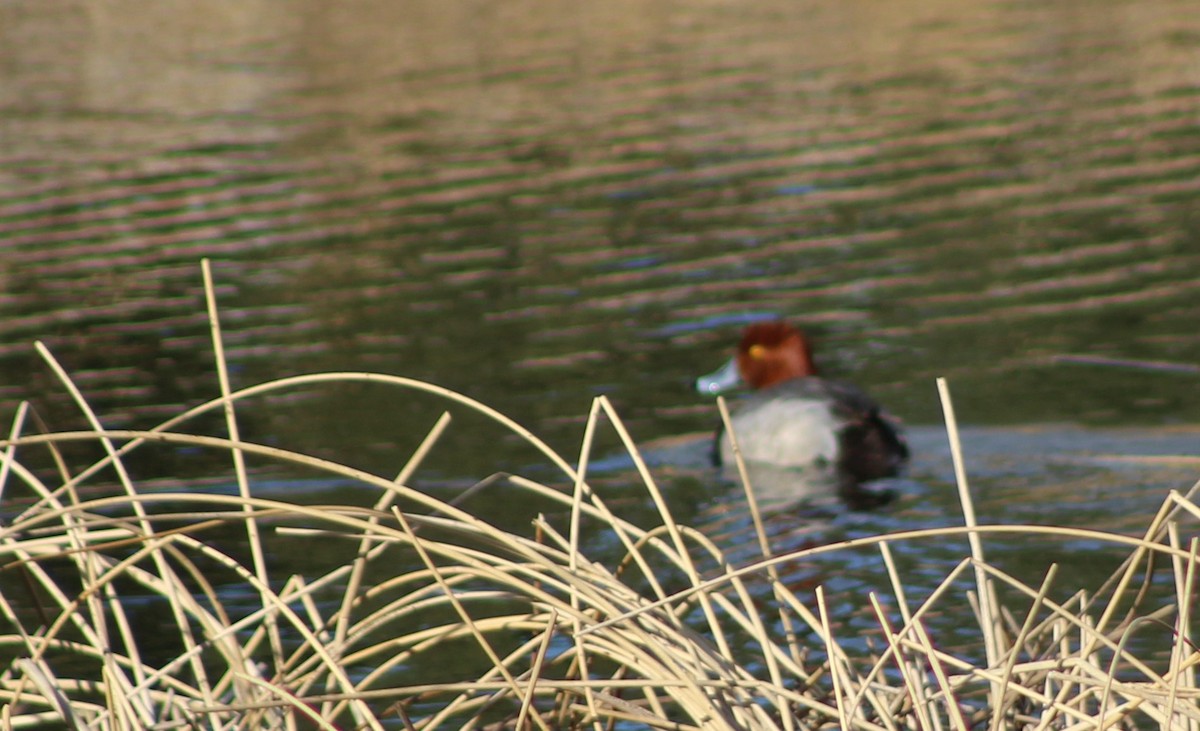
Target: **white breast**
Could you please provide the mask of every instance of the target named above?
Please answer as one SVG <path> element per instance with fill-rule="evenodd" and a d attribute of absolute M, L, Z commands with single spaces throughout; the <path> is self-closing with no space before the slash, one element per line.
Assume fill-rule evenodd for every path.
<path fill-rule="evenodd" d="M 744 459 L 750 462 L 760 462 L 786 467 L 830 466 L 836 463 L 838 452 L 837 430 L 840 424 L 826 402 L 803 399 L 778 398 L 754 404 L 752 408 L 740 411 L 732 416 L 732 426 Z M 728 465 L 735 464 L 728 435 L 724 435 L 720 446 L 722 463 Z"/>

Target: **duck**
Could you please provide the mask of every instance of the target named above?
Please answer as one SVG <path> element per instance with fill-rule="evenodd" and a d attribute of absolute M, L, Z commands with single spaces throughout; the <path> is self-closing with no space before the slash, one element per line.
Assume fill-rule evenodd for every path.
<path fill-rule="evenodd" d="M 752 391 L 733 405 L 730 422 L 744 461 L 783 469 L 817 470 L 834 474 L 843 490 L 854 491 L 858 485 L 900 475 L 911 456 L 899 422 L 866 393 L 853 384 L 821 378 L 813 357 L 812 345 L 803 331 L 783 320 L 753 322 L 744 329 L 733 357 L 721 369 L 697 379 L 694 387 L 704 395 L 722 394 L 743 386 Z M 732 446 L 722 426 L 714 437 L 713 462 L 718 465 L 733 465 Z"/>

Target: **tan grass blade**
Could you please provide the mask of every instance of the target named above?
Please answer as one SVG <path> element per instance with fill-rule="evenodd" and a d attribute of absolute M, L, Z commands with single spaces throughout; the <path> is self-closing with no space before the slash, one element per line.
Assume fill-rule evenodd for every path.
<path fill-rule="evenodd" d="M 31 590 L 0 592 L 0 641 L 16 662 L 0 672 L 0 722 L 16 727 L 52 722 L 102 730 L 147 726 L 227 729 L 354 728 L 568 728 L 781 729 L 839 727 L 847 731 L 1128 728 L 1135 724 L 1198 731 L 1197 652 L 1189 640 L 1195 610 L 1196 554 L 1197 490 L 1170 494 L 1141 536 L 1048 526 L 986 524 L 976 519 L 948 388 L 940 382 L 965 525 L 901 531 L 779 552 L 772 550 L 751 485 L 743 479 L 761 558 L 737 566 L 702 528 L 682 523 L 610 402 L 594 400 L 575 467 L 510 418 L 460 394 L 412 379 L 373 373 L 302 374 L 234 390 L 227 380 L 210 269 L 204 265 L 221 395 L 149 430 L 109 430 L 46 348 L 39 351 L 90 422 L 91 430 L 26 434 L 29 408 L 21 406 L 0 451 L 0 501 L 26 500 L 0 527 L 0 581 L 23 576 Z M 566 480 L 559 488 L 518 475 L 489 475 L 477 486 L 552 507 L 525 526 L 502 526 L 464 503 L 412 489 L 425 455 L 452 425 L 445 414 L 393 478 L 238 437 L 236 417 L 256 408 L 255 398 L 348 382 L 423 393 L 483 416 L 541 452 Z M 984 555 L 984 541 L 1090 542 L 1129 557 L 1102 587 L 1062 587 L 1053 569 L 1035 586 L 1026 585 Z M 178 446 L 225 454 L 235 495 L 190 485 L 169 491 L 140 484 L 123 467 L 132 452 Z M 375 493 L 369 507 L 301 504 L 287 496 L 257 496 L 246 466 L 261 462 L 352 481 Z M 587 480 L 597 432 L 612 427 L 657 518 L 642 526 L 624 518 Z M 881 592 L 846 596 L 785 584 L 779 568 L 865 550 L 879 551 Z M 914 591 L 896 558 L 897 546 L 963 542 L 968 554 Z M 345 563 L 272 576 L 270 555 L 279 540 L 318 540 L 344 551 Z M 942 643 L 946 612 L 962 611 L 958 596 L 972 579 L 979 599 L 975 642 L 968 649 Z M 165 658 L 147 651 L 132 607 L 149 599 L 161 606 L 162 631 L 178 633 L 178 648 Z M 855 600 L 872 610 L 882 643 L 846 634 L 834 608 Z M 420 668 L 448 669 L 445 658 L 470 648 L 478 663 L 441 680 L 422 683 Z M 1174 605 L 1147 606 L 1156 588 L 1145 566 L 1171 572 Z M 187 433 L 190 418 L 224 413 L 229 438 Z M 66 445 L 93 444 L 105 455 L 92 463 L 72 464 Z M 55 476 L 41 475 L 23 459 L 45 448 L 55 457 Z M 1162 657 L 1142 655 L 1141 637 L 1169 635 Z M 246 539 L 243 552 L 215 538 L 236 527 Z M 115 472 L 115 485 L 96 484 Z"/>

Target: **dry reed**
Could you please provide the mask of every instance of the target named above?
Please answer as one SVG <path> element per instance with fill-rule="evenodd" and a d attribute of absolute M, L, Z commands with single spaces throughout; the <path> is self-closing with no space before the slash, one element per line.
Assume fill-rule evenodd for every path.
<path fill-rule="evenodd" d="M 38 350 L 90 422 L 89 430 L 27 435 L 28 409 L 19 407 L 0 461 L 0 500 L 18 491 L 33 498 L 4 512 L 0 641 L 12 663 L 0 676 L 3 727 L 279 729 L 487 728 L 854 729 L 1200 729 L 1195 647 L 1191 638 L 1197 539 L 1183 540 L 1181 524 L 1200 515 L 1190 495 L 1171 493 L 1140 538 L 1078 529 L 976 523 L 948 390 L 940 383 L 965 520 L 963 527 L 908 531 L 773 554 L 752 491 L 748 495 L 762 558 L 736 567 L 698 530 L 679 523 L 607 399 L 595 399 L 576 468 L 512 420 L 462 395 L 414 380 L 373 373 L 323 373 L 280 379 L 234 392 L 227 377 L 208 262 L 204 272 L 221 395 L 149 431 L 109 430 L 45 347 Z M 434 394 L 492 419 L 544 453 L 573 487 L 565 490 L 514 475 L 497 478 L 513 497 L 555 507 L 565 521 L 539 514 L 530 530 L 513 530 L 408 485 L 450 421 L 443 416 L 394 479 L 239 438 L 238 408 L 247 397 L 332 382 L 363 381 Z M 986 561 L 987 538 L 998 533 L 1052 542 L 1083 538 L 1129 552 L 1123 567 L 1105 587 L 1056 603 L 1050 591 L 1064 581 L 1052 567 L 1038 586 L 1025 584 Z M 878 552 L 891 592 L 858 598 L 877 617 L 879 644 L 837 635 L 824 588 L 809 596 L 784 584 L 777 571 L 783 563 L 866 548 Z M 124 468 L 133 453 L 159 444 L 228 453 L 236 492 L 145 489 Z M 586 480 L 593 438 L 606 423 L 623 441 L 660 520 L 646 529 L 618 516 Z M 246 459 L 294 465 L 373 488 L 373 505 L 311 505 L 253 494 Z M 891 548 L 907 542 L 965 540 L 971 549 L 927 598 L 911 605 Z M 968 582 L 978 630 L 978 656 L 940 649 L 930 617 Z M 271 556 L 278 540 L 301 538 L 344 547 L 348 560 L 309 574 L 273 576 Z M 1151 612 L 1140 608 L 1137 576 L 1149 577 L 1151 561 L 1168 568 L 1176 600 Z M 1127 640 L 1142 628 L 1164 624 L 1174 636 L 1168 661 L 1134 656 Z M 226 437 L 189 433 L 182 426 L 208 412 L 224 415 Z M 76 442 L 96 445 L 104 456 L 76 471 L 62 453 Z M 59 474 L 48 481 L 22 459 L 40 449 L 55 454 Z M 102 476 L 118 485 L 110 494 L 81 489 Z M 153 604 L 159 626 L 144 626 L 145 605 Z M 592 557 L 589 546 L 608 543 L 607 560 Z"/>

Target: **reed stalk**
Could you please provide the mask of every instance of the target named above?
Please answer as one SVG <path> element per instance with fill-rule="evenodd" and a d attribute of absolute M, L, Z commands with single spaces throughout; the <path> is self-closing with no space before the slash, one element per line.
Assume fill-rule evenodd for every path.
<path fill-rule="evenodd" d="M 37 350 L 89 423 L 87 430 L 35 433 L 22 404 L 0 449 L 0 503 L 8 517 L 0 527 L 0 645 L 9 665 L 0 675 L 0 721 L 6 728 L 429 729 L 569 728 L 950 730 L 1151 728 L 1200 731 L 1199 654 L 1192 639 L 1197 552 L 1195 491 L 1169 494 L 1141 537 L 1074 528 L 986 523 L 975 515 L 948 387 L 940 382 L 965 524 L 899 532 L 781 551 L 772 545 L 735 443 L 759 555 L 738 565 L 699 527 L 681 523 L 611 403 L 599 396 L 592 406 L 575 466 L 513 420 L 461 394 L 420 381 L 377 373 L 306 373 L 235 390 L 229 382 L 210 268 L 203 265 L 220 395 L 147 430 L 111 430 L 46 346 Z M 411 486 L 429 452 L 453 426 L 447 410 L 392 477 L 241 437 L 238 420 L 263 396 L 348 382 L 422 393 L 481 415 L 537 449 L 561 473 L 562 485 L 515 475 L 493 475 L 476 488 L 554 507 L 521 527 L 502 525 L 458 502 Z M 1036 586 L 1024 583 L 987 559 L 986 543 L 1015 537 L 1053 548 L 1081 538 L 1129 557 L 1101 587 L 1074 587 L 1053 564 Z M 779 568 L 862 550 L 879 551 L 881 588 L 850 599 L 874 616 L 881 643 L 842 633 L 829 588 L 791 587 Z M 229 492 L 188 484 L 170 490 L 140 483 L 126 464 L 136 452 L 181 446 L 229 456 Z M 621 516 L 588 480 L 594 441 L 606 427 L 617 435 L 656 516 L 654 526 L 639 525 Z M 353 482 L 375 494 L 369 505 L 311 504 L 256 491 L 249 460 Z M 895 546 L 962 541 L 964 555 L 918 600 L 893 555 Z M 285 540 L 341 547 L 343 564 L 281 577 L 271 561 Z M 941 648 L 942 614 L 969 621 L 959 602 L 969 583 L 974 593 L 978 642 L 971 648 Z M 1166 658 L 1137 655 L 1135 637 L 1156 631 L 1172 637 Z M 1149 609 L 1142 598 L 1151 579 L 1172 583 L 1174 602 Z M 224 436 L 188 432 L 197 416 L 222 415 Z M 67 458 L 78 444 L 96 445 L 99 458 L 77 465 Z M 55 467 L 51 475 L 33 466 L 47 450 Z M 1163 575 L 1134 581 L 1150 565 Z M 157 624 L 144 625 L 148 605 Z M 162 636 L 175 639 L 164 656 Z"/>

